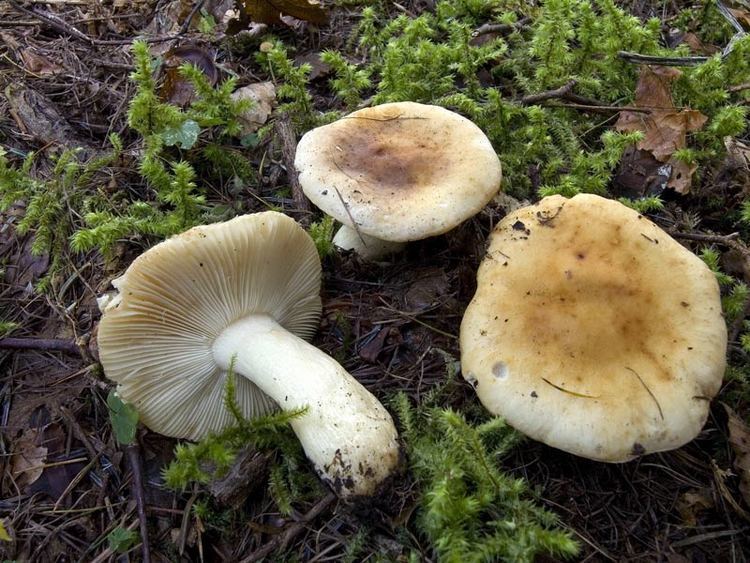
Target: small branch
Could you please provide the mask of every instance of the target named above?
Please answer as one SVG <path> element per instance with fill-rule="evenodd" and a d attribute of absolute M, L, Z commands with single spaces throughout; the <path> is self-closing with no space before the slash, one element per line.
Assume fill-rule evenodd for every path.
<path fill-rule="evenodd" d="M 576 80 L 570 80 L 568 83 L 556 89 L 525 96 L 518 101 L 522 105 L 533 105 L 545 100 L 565 98 L 569 94 L 576 83 Z"/>
<path fill-rule="evenodd" d="M 30 338 L 14 338 L 8 337 L 6 338 L 0 338 L 0 349 L 19 349 L 49 351 L 58 351 L 80 356 L 82 355 L 81 347 L 72 340 L 58 339 Z"/>
<path fill-rule="evenodd" d="M 206 0 L 200 0 L 196 2 L 193 8 L 183 23 L 179 31 L 178 35 L 183 35 L 188 32 L 190 26 L 192 21 L 195 16 L 202 8 Z"/>
<path fill-rule="evenodd" d="M 136 500 L 137 511 L 140 524 L 140 531 L 142 547 L 142 559 L 143 563 L 150 563 L 150 554 L 147 522 L 146 518 L 145 497 L 143 483 L 141 458 L 139 445 L 137 443 L 127 446 L 126 451 L 127 456 L 133 475 L 133 479 L 132 490 Z"/>
<path fill-rule="evenodd" d="M 617 106 L 589 104 L 569 103 L 555 103 L 546 107 L 557 107 L 575 109 L 579 109 L 583 111 L 588 111 L 594 113 L 604 114 L 608 115 L 612 113 L 616 113 L 624 111 L 639 113 L 651 113 L 652 110 L 647 108 L 637 108 Z"/>
<path fill-rule="evenodd" d="M 721 235 L 698 233 L 687 233 L 667 231 L 672 237 L 678 239 L 717 244 L 727 247 L 740 253 L 746 260 L 750 261 L 750 249 L 739 237 L 739 233 L 735 232 L 728 235 Z"/>
<path fill-rule="evenodd" d="M 293 199 L 298 210 L 309 214 L 311 210 L 309 201 L 305 195 L 300 183 L 295 165 L 296 147 L 297 147 L 296 136 L 290 119 L 288 115 L 282 115 L 276 121 L 274 127 L 278 136 L 281 141 L 281 147 L 282 155 L 292 193 Z"/>
<path fill-rule="evenodd" d="M 672 231 L 668 233 L 673 237 L 679 239 L 719 244 L 724 246 L 733 247 L 737 238 L 739 237 L 739 233 L 735 232 L 728 235 L 720 235 L 700 233 L 688 233 Z"/>
<path fill-rule="evenodd" d="M 524 27 L 528 23 L 530 18 L 525 17 L 520 19 L 516 22 L 511 24 L 495 23 L 487 23 L 480 26 L 472 32 L 472 37 L 474 38 L 489 34 L 501 34 L 511 32 Z"/>
<path fill-rule="evenodd" d="M 727 88 L 727 92 L 734 93 L 750 89 L 750 82 L 745 82 L 747 83 L 744 83 Z"/>
<path fill-rule="evenodd" d="M 23 6 L 16 0 L 8 0 L 8 3 L 16 10 L 32 17 L 46 24 L 60 32 L 74 37 L 92 45 L 131 45 L 134 39 L 116 40 L 101 40 L 90 37 L 62 19 L 54 14 L 27 8 Z M 148 42 L 159 42 L 173 40 L 180 35 L 175 36 L 162 36 L 142 39 Z"/>
<path fill-rule="evenodd" d="M 654 64 L 672 66 L 691 66 L 703 63 L 709 60 L 711 57 L 701 56 L 673 57 L 665 57 L 646 55 L 625 51 L 619 51 L 618 56 L 626 61 L 634 63 Z M 732 25 L 736 32 L 722 51 L 721 58 L 724 59 L 731 53 L 738 39 L 746 35 L 744 29 L 731 12 L 724 4 L 721 0 L 716 0 L 716 4 L 723 17 Z"/>
<path fill-rule="evenodd" d="M 331 492 L 322 499 L 309 511 L 298 520 L 292 524 L 283 532 L 264 544 L 261 548 L 252 553 L 241 561 L 241 563 L 252 563 L 266 558 L 278 548 L 284 548 L 298 535 L 304 530 L 306 525 L 317 517 L 332 503 L 337 499 L 336 495 Z"/>
<path fill-rule="evenodd" d="M 625 51 L 619 51 L 617 56 L 628 62 L 635 63 L 651 64 L 669 66 L 691 66 L 700 64 L 709 60 L 709 57 L 703 56 L 675 57 L 667 57 L 648 55 Z"/>

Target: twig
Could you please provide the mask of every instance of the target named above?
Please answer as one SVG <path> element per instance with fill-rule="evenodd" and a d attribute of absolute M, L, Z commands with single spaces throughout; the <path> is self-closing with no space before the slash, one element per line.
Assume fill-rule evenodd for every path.
<path fill-rule="evenodd" d="M 738 252 L 750 262 L 750 248 L 741 240 L 739 240 L 739 233 L 735 232 L 727 235 L 720 235 L 700 233 L 685 233 L 672 231 L 668 231 L 672 237 L 678 239 L 717 244 L 730 248 Z"/>
<path fill-rule="evenodd" d="M 701 56 L 673 57 L 666 57 L 647 55 L 625 51 L 619 51 L 618 56 L 628 62 L 674 66 L 691 66 L 703 63 L 709 60 L 711 57 Z M 717 7 L 724 17 L 736 31 L 722 51 L 721 58 L 724 59 L 731 53 L 738 39 L 746 35 L 743 27 L 737 20 L 729 9 L 725 6 L 721 0 L 716 0 Z"/>
<path fill-rule="evenodd" d="M 277 119 L 274 126 L 277 134 L 281 141 L 281 146 L 282 156 L 291 188 L 293 199 L 298 210 L 309 214 L 311 210 L 309 202 L 305 195 L 300 183 L 295 165 L 296 147 L 297 146 L 295 133 L 288 115 L 284 114 Z"/>
<path fill-rule="evenodd" d="M 494 23 L 485 23 L 472 32 L 472 37 L 475 38 L 483 35 L 496 33 L 499 34 L 510 32 L 524 27 L 529 22 L 530 18 L 524 17 L 512 24 Z"/>
<path fill-rule="evenodd" d="M 563 98 L 571 92 L 577 81 L 575 80 L 571 80 L 564 85 L 556 89 L 534 94 L 526 95 L 518 101 L 522 105 L 533 105 L 545 100 Z"/>
<path fill-rule="evenodd" d="M 186 33 L 189 29 L 191 23 L 195 15 L 200 11 L 204 4 L 206 0 L 199 0 L 195 5 L 183 23 L 179 31 L 178 35 L 182 35 Z"/>
<path fill-rule="evenodd" d="M 130 45 L 134 41 L 131 39 L 119 40 L 101 40 L 90 37 L 59 17 L 48 12 L 44 13 L 40 11 L 29 9 L 23 6 L 16 0 L 8 0 L 9 4 L 18 11 L 31 16 L 45 23 L 60 32 L 74 37 L 92 45 Z M 161 36 L 150 38 L 142 38 L 147 42 L 159 42 L 172 40 L 180 35 L 175 36 Z"/>
<path fill-rule="evenodd" d="M 750 82 L 748 82 L 741 84 L 737 85 L 727 88 L 727 92 L 734 93 L 750 89 Z"/>
<path fill-rule="evenodd" d="M 261 548 L 252 553 L 241 561 L 241 563 L 252 563 L 263 559 L 267 557 L 278 548 L 284 548 L 298 535 L 305 529 L 306 524 L 313 520 L 318 516 L 332 503 L 337 499 L 336 495 L 331 492 L 322 499 L 309 511 L 298 520 L 289 526 L 285 531 L 264 544 Z"/>
<path fill-rule="evenodd" d="M 665 57 L 649 55 L 645 55 L 637 53 L 625 51 L 619 51 L 618 56 L 628 62 L 635 63 L 653 64 L 669 66 L 691 66 L 700 64 L 709 60 L 709 57 L 703 56 L 673 57 Z"/>
<path fill-rule="evenodd" d="M 58 339 L 30 338 L 17 338 L 7 337 L 0 339 L 0 349 L 20 349 L 31 350 L 54 351 L 59 351 L 74 355 L 82 355 L 81 347 L 72 340 Z"/>
<path fill-rule="evenodd" d="M 720 235 L 701 233 L 691 233 L 671 231 L 668 233 L 673 237 L 679 239 L 719 244 L 726 246 L 733 247 L 736 240 L 739 236 L 739 232 L 735 232 L 728 235 Z"/>
<path fill-rule="evenodd" d="M 651 113 L 652 110 L 647 108 L 636 108 L 606 105 L 605 105 L 570 103 L 554 103 L 546 107 L 557 107 L 575 109 L 579 109 L 585 111 L 589 111 L 593 113 L 609 114 L 624 111 L 640 113 Z"/>
<path fill-rule="evenodd" d="M 140 524 L 140 531 L 142 547 L 142 559 L 143 563 L 150 563 L 150 553 L 148 535 L 148 530 L 146 517 L 145 500 L 142 475 L 142 468 L 139 444 L 135 443 L 126 447 L 126 452 L 133 475 L 133 484 L 132 488 L 136 501 L 137 511 Z"/>

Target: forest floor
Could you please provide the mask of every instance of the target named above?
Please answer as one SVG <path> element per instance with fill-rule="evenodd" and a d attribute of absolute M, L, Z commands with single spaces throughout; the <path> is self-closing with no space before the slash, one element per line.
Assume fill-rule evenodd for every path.
<path fill-rule="evenodd" d="M 95 363 L 95 333 L 100 314 L 96 300 L 132 260 L 161 237 L 137 232 L 119 237 L 109 252 L 72 252 L 66 244 L 34 249 L 36 227 L 16 232 L 30 204 L 19 198 L 0 213 L 0 317 L 5 335 L 25 340 L 28 349 L 0 349 L 0 559 L 14 561 L 138 561 L 145 555 L 138 537 L 138 496 L 145 504 L 151 561 L 160 561 L 376 561 L 440 560 L 428 536 L 419 528 L 420 484 L 407 469 L 393 491 L 362 510 L 348 507 L 323 490 L 296 499 L 285 514 L 265 485 L 269 468 L 261 464 L 252 482 L 195 484 L 180 492 L 165 487 L 162 471 L 173 458 L 177 441 L 139 427 L 137 448 L 126 449 L 114 439 L 106 397 L 112 386 Z M 368 105 L 386 71 L 375 72 L 351 105 L 329 83 L 335 73 L 318 57 L 323 50 L 340 50 L 351 63 L 364 64 L 368 57 L 351 37 L 366 5 L 376 5 L 381 27 L 398 17 L 413 19 L 436 10 L 435 0 L 392 2 L 323 2 L 327 21 L 318 25 L 291 17 L 236 33 L 221 22 L 232 1 L 142 0 L 91 3 L 84 0 L 0 0 L 0 142 L 9 166 L 17 168 L 32 150 L 36 154 L 26 174 L 42 183 L 65 173 L 54 165 L 66 149 L 81 147 L 76 163 L 99 156 L 111 148 L 109 136 L 116 132 L 124 144 L 118 159 L 97 170 L 94 191 L 108 199 L 144 200 L 165 207 L 136 170 L 143 140 L 128 123 L 128 106 L 136 92 L 132 40 L 145 38 L 163 79 L 180 82 L 160 91 L 164 100 L 177 104 L 189 88 L 176 77 L 173 59 L 198 61 L 204 72 L 238 77 L 238 86 L 274 81 L 279 100 L 265 100 L 277 108 L 286 94 L 278 88 L 294 76 L 293 70 L 275 76 L 257 55 L 268 50 L 270 34 L 282 41 L 295 65 L 310 64 L 306 85 L 313 114 Z M 722 288 L 734 311 L 728 315 L 730 371 L 699 437 L 677 450 L 647 455 L 625 464 L 606 464 L 583 459 L 526 438 L 497 461 L 504 472 L 527 481 L 534 499 L 553 513 L 579 545 L 578 561 L 750 561 L 750 368 L 742 341 L 750 301 L 743 282 L 750 284 L 749 226 L 740 217 L 743 202 L 750 194 L 750 130 L 721 138 L 724 146 L 702 160 L 691 185 L 666 190 L 654 159 L 642 153 L 636 180 L 622 162 L 612 164 L 605 188 L 611 197 L 660 197 L 662 203 L 647 214 L 697 254 L 708 247 L 729 279 Z M 314 344 L 341 361 L 349 372 L 386 404 L 400 391 L 416 404 L 444 380 L 459 356 L 458 335 L 461 318 L 476 289 L 476 275 L 490 230 L 507 213 L 507 201 L 498 201 L 448 234 L 409 244 L 406 251 L 376 265 L 336 250 L 323 257 L 323 317 Z M 299 198 L 298 187 L 288 173 L 295 144 L 306 128 L 298 107 L 265 115 L 261 135 L 221 141 L 251 164 L 250 178 L 213 176 L 197 163 L 199 184 L 216 217 L 276 208 L 306 224 L 322 215 Z M 708 56 L 726 46 L 726 36 L 701 34 L 700 25 L 721 25 L 711 2 L 624 0 L 616 4 L 642 22 L 659 21 L 658 41 L 671 47 L 690 42 L 689 56 Z M 605 100 L 570 95 L 572 77 L 557 77 L 537 100 L 527 83 L 502 93 L 520 108 L 551 103 L 571 106 L 557 110 L 592 120 L 586 136 L 613 128 L 620 109 L 633 102 L 639 64 L 628 60 L 632 72 L 621 81 L 632 96 Z M 575 4 L 559 0 L 546 2 L 490 2 L 496 10 L 475 9 L 473 38 L 504 41 L 504 34 L 531 30 L 545 5 Z M 75 180 L 44 206 L 62 203 L 64 222 L 74 230 L 85 227 L 85 208 L 66 204 L 78 185 Z M 441 406 L 477 411 L 474 389 L 460 380 L 444 393 Z M 516 175 L 529 185 L 511 195 L 532 202 L 547 183 L 531 164 Z M 750 104 L 750 80 L 727 86 L 726 104 L 741 108 Z M 492 60 L 481 63 L 481 88 L 495 88 Z M 750 7 L 740 1 L 731 6 L 740 25 L 750 24 Z M 133 484 L 132 458 L 143 467 L 143 486 Z M 455 91 L 473 88 L 468 79 L 455 78 Z M 276 2 L 276 6 L 306 6 L 303 0 Z M 52 279 L 45 278 L 57 253 Z M 317 19 L 303 9 L 299 17 Z M 541 554 L 538 561 L 558 560 Z"/>

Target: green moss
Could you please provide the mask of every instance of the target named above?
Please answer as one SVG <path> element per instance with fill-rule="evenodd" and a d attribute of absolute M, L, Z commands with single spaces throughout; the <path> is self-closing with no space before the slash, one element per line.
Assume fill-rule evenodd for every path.
<path fill-rule="evenodd" d="M 440 561 L 453 562 L 503 561 L 532 562 L 537 555 L 546 554 L 567 559 L 578 552 L 578 546 L 569 533 L 560 529 L 556 516 L 544 509 L 522 479 L 514 478 L 502 469 L 501 460 L 522 438 L 501 419 L 480 415 L 470 422 L 465 414 L 440 406 L 442 390 L 438 389 L 424 400 L 420 406 L 412 406 L 404 394 L 398 395 L 394 405 L 400 422 L 402 438 L 407 448 L 410 468 L 418 483 L 419 495 L 416 527 L 428 540 Z"/>

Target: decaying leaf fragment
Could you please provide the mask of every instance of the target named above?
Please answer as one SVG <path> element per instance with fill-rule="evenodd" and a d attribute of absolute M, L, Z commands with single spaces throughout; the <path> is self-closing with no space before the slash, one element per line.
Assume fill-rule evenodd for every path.
<path fill-rule="evenodd" d="M 315 0 L 236 0 L 243 17 L 255 22 L 271 25 L 282 23 L 281 15 L 287 15 L 319 25 L 325 24 L 328 19 L 327 11 Z"/>
<path fill-rule="evenodd" d="M 195 94 L 193 86 L 180 72 L 181 65 L 185 63 L 191 63 L 199 68 L 213 87 L 220 79 L 220 72 L 215 64 L 213 54 L 197 45 L 188 45 L 171 48 L 164 56 L 162 71 L 164 75 L 164 80 L 160 90 L 160 95 L 163 100 L 181 107 L 186 107 L 193 101 Z"/>
<path fill-rule="evenodd" d="M 728 417 L 729 443 L 733 450 L 736 457 L 734 465 L 738 472 L 740 480 L 739 489 L 746 505 L 750 506 L 750 427 L 730 408 L 724 404 Z"/>
<path fill-rule="evenodd" d="M 659 161 L 671 165 L 671 175 L 667 185 L 683 195 L 690 191 L 691 177 L 696 167 L 673 158 L 673 154 L 686 146 L 687 132 L 696 131 L 703 127 L 708 118 L 699 111 L 689 109 L 677 110 L 672 100 L 670 87 L 672 82 L 681 75 L 680 71 L 671 67 L 643 66 L 636 87 L 634 108 L 648 109 L 648 112 L 622 110 L 615 126 L 617 130 L 623 132 L 640 131 L 644 133 L 643 139 L 637 143 L 637 149 L 650 152 Z"/>
<path fill-rule="evenodd" d="M 254 104 L 240 116 L 240 121 L 242 125 L 242 135 L 248 135 L 258 130 L 267 120 L 271 113 L 276 100 L 276 93 L 275 88 L 272 82 L 262 82 L 245 86 L 236 90 L 231 96 L 234 100 L 250 99 Z"/>
<path fill-rule="evenodd" d="M 34 429 L 27 429 L 15 444 L 14 453 L 11 459 L 11 472 L 18 487 L 22 489 L 38 480 L 42 474 L 48 451 L 47 447 L 37 445 L 38 439 L 38 431 Z"/>

